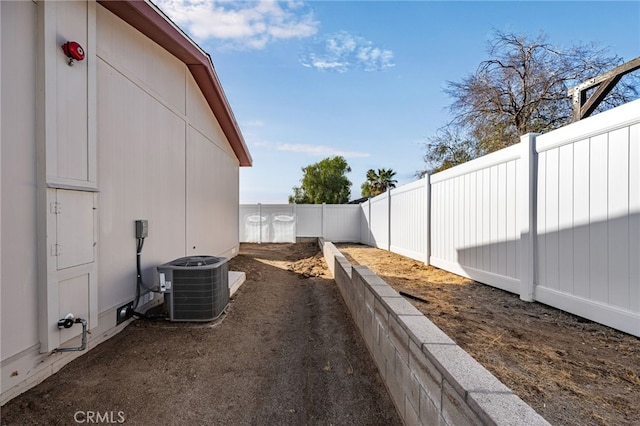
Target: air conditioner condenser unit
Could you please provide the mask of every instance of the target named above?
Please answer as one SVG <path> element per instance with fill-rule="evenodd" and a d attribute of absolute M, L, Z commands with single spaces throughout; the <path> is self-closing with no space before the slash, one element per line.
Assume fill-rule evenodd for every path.
<path fill-rule="evenodd" d="M 187 321 L 202 322 L 211 321 L 220 316 L 229 302 L 228 267 L 226 258 L 210 256 L 190 256 L 173 260 L 158 267 L 159 286 L 164 295 L 165 307 L 170 321 Z"/>

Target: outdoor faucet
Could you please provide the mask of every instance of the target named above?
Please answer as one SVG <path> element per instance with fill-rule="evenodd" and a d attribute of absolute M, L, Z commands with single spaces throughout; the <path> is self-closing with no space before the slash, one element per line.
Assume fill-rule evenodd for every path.
<path fill-rule="evenodd" d="M 86 319 L 78 318 L 74 318 L 73 314 L 69 313 L 66 317 L 59 320 L 57 324 L 59 328 L 71 328 L 74 324 L 78 323 L 82 324 L 82 335 L 81 346 L 77 347 L 61 348 L 57 348 L 52 351 L 55 352 L 83 351 L 85 351 L 87 344 L 87 325 L 88 323 Z"/>

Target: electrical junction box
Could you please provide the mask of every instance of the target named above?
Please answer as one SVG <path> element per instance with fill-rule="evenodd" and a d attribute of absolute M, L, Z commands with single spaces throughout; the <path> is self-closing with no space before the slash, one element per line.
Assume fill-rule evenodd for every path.
<path fill-rule="evenodd" d="M 136 231 L 136 238 L 146 238 L 148 235 L 148 220 L 137 220 L 135 221 Z"/>

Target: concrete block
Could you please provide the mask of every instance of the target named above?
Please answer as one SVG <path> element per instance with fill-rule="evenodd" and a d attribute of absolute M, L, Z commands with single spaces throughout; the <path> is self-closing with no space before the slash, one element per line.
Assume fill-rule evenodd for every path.
<path fill-rule="evenodd" d="M 440 401 L 438 401 L 438 408 L 432 399 L 431 400 L 424 390 L 425 389 L 421 388 L 420 393 L 419 416 L 420 422 L 425 425 L 438 425 L 444 423 L 439 411 Z"/>
<path fill-rule="evenodd" d="M 488 393 L 470 392 L 467 397 L 467 402 L 472 409 L 486 424 L 507 425 L 521 425 L 536 426 L 551 425 L 547 421 L 528 405 L 517 396 L 511 393 Z"/>
<path fill-rule="evenodd" d="M 361 277 L 368 276 L 376 276 L 376 274 L 367 267 L 362 265 L 353 265 L 352 270 L 354 274 Z"/>
<path fill-rule="evenodd" d="M 361 334 L 363 333 L 363 318 L 362 305 L 357 302 L 359 301 L 355 301 L 353 305 L 353 306 L 350 307 L 351 313 L 355 323 L 358 329 Z"/>
<path fill-rule="evenodd" d="M 357 284 L 354 285 L 356 289 L 356 293 L 358 298 L 362 298 L 364 297 L 364 293 L 363 293 L 365 285 L 363 280 L 354 280 L 352 279 L 353 282 L 357 281 Z"/>
<path fill-rule="evenodd" d="M 443 389 L 441 413 L 442 416 L 448 425 L 456 426 L 459 425 L 480 425 L 484 424 L 481 420 L 467 404 L 462 396 L 445 381 L 443 384 Z"/>
<path fill-rule="evenodd" d="M 347 276 L 351 277 L 352 273 L 352 266 L 350 262 L 343 256 L 340 254 L 341 255 L 336 255 L 334 258 L 336 263 L 340 265 L 347 275 Z"/>
<path fill-rule="evenodd" d="M 377 323 L 374 328 L 374 315 L 371 309 L 365 306 L 362 312 L 362 333 L 366 343 L 369 345 L 369 340 L 372 345 L 375 341 L 374 337 L 377 332 Z"/>
<path fill-rule="evenodd" d="M 396 351 L 395 370 L 395 375 L 397 379 L 402 387 L 405 394 L 412 402 L 413 406 L 417 408 L 419 407 L 419 402 L 420 386 L 416 378 L 411 371 L 408 364 L 400 359 Z"/>
<path fill-rule="evenodd" d="M 427 356 L 438 368 L 442 373 L 445 381 L 449 382 L 464 399 L 467 392 L 511 393 L 510 389 L 502 383 L 472 357 L 458 346 L 434 344 L 424 344 L 422 350 Z"/>
<path fill-rule="evenodd" d="M 366 330 L 373 330 L 374 322 L 374 316 L 373 309 L 372 307 L 364 306 L 362 309 L 363 325 L 363 329 Z"/>
<path fill-rule="evenodd" d="M 373 286 L 371 287 L 372 291 L 380 297 L 395 297 L 402 298 L 398 292 L 391 287 L 387 285 L 383 285 L 385 286 Z"/>
<path fill-rule="evenodd" d="M 441 406 L 442 392 L 442 383 L 443 381 L 442 374 L 437 368 L 426 356 L 418 346 L 410 341 L 409 366 L 417 381 L 426 395 L 432 402 L 436 410 L 440 410 Z"/>
<path fill-rule="evenodd" d="M 387 373 L 385 378 L 385 382 L 390 395 L 392 399 L 402 418 L 406 418 L 405 407 L 405 395 L 403 389 L 401 385 L 394 374 L 390 374 L 387 368 Z"/>
<path fill-rule="evenodd" d="M 372 287 L 390 287 L 389 284 L 380 277 L 376 275 L 372 276 L 364 276 L 363 278 L 368 285 Z"/>
<path fill-rule="evenodd" d="M 372 352 L 374 360 L 382 378 L 385 383 L 387 378 L 386 375 L 386 359 L 383 353 L 382 349 L 379 344 L 374 344 Z"/>
<path fill-rule="evenodd" d="M 409 337 L 406 331 L 394 317 L 390 315 L 389 320 L 389 326 L 388 333 L 392 343 L 396 348 L 398 355 L 402 361 L 408 364 L 409 360 L 408 354 L 409 352 Z"/>
<path fill-rule="evenodd" d="M 374 306 L 374 313 L 375 317 L 382 325 L 385 330 L 385 334 L 388 327 L 388 317 L 389 315 L 387 306 L 379 299 L 375 297 Z"/>
<path fill-rule="evenodd" d="M 375 302 L 375 297 L 371 289 L 367 286 L 363 286 L 364 301 L 366 305 L 372 309 L 373 311 Z"/>
<path fill-rule="evenodd" d="M 408 301 L 401 297 L 382 297 L 382 301 L 386 306 L 386 308 L 396 316 L 405 315 L 409 315 L 424 316 L 419 310 L 412 305 Z"/>
<path fill-rule="evenodd" d="M 357 307 L 356 305 L 356 316 L 358 323 L 359 330 L 363 333 L 366 324 L 364 323 L 371 320 L 368 316 L 366 307 L 362 305 L 358 305 Z"/>
<path fill-rule="evenodd" d="M 455 342 L 425 316 L 407 315 L 400 315 L 398 319 L 400 324 L 407 332 L 412 340 L 419 346 L 424 343 L 448 344 L 455 345 Z"/>
<path fill-rule="evenodd" d="M 340 280 L 344 282 L 347 278 L 348 279 L 350 280 L 346 270 L 350 265 L 349 263 L 345 264 L 341 262 L 336 261 L 334 277 L 340 277 Z"/>
<path fill-rule="evenodd" d="M 387 375 L 394 375 L 395 371 L 396 349 L 387 335 L 380 333 L 379 340 L 379 344 L 381 349 L 384 356 L 387 361 L 386 365 L 387 367 Z"/>
<path fill-rule="evenodd" d="M 418 408 L 412 404 L 407 397 L 405 400 L 405 414 L 404 421 L 406 425 L 422 426 L 424 424 L 419 420 Z"/>

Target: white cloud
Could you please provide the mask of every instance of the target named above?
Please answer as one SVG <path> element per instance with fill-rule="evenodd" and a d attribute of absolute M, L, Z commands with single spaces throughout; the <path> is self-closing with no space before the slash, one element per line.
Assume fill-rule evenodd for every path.
<path fill-rule="evenodd" d="M 236 49 L 263 49 L 268 43 L 278 40 L 308 37 L 316 34 L 319 24 L 314 18 L 313 13 L 300 1 L 289 1 L 281 2 L 273 0 L 246 1 L 210 0 L 155 0 L 158 7 L 197 41 L 212 40 L 217 40 L 221 42 L 221 47 Z"/>
<path fill-rule="evenodd" d="M 259 147 L 263 147 L 272 150 L 290 152 L 307 154 L 315 156 L 321 156 L 325 157 L 330 156 L 342 156 L 346 158 L 365 158 L 370 157 L 369 153 L 354 151 L 346 151 L 334 147 L 323 145 L 299 144 L 278 143 L 264 142 L 255 142 L 252 146 Z"/>
<path fill-rule="evenodd" d="M 312 44 L 306 53 L 302 55 L 301 62 L 303 66 L 324 71 L 328 70 L 343 73 L 353 69 L 361 69 L 368 72 L 385 70 L 395 66 L 393 62 L 393 51 L 376 46 L 370 41 L 362 37 L 341 31 L 317 38 Z"/>

